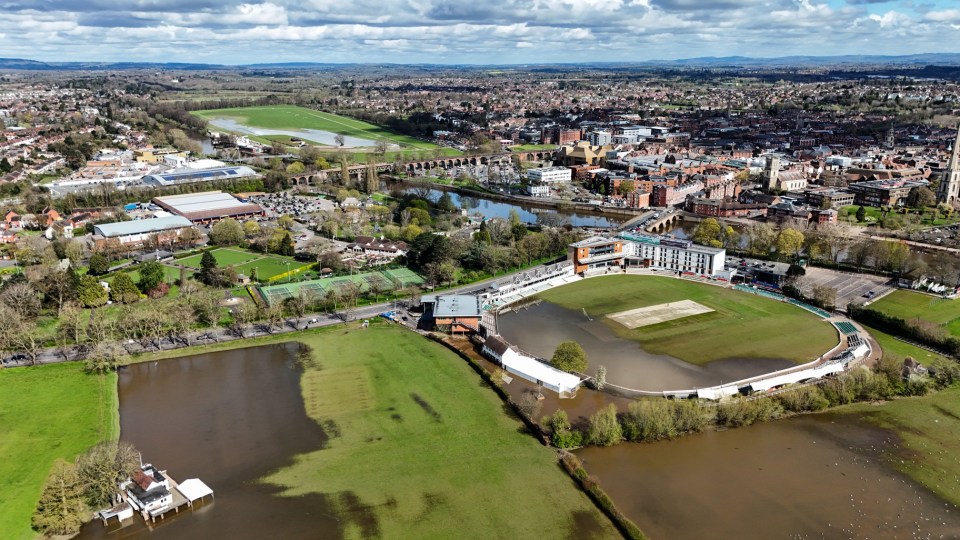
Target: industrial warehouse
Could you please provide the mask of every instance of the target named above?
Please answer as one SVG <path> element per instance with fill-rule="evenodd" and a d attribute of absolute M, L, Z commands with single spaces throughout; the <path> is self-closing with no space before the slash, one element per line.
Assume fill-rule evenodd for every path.
<path fill-rule="evenodd" d="M 157 197 L 152 200 L 153 203 L 169 212 L 185 218 L 196 224 L 207 224 L 216 222 L 226 218 L 242 220 L 265 215 L 263 208 L 256 204 L 242 202 L 230 194 L 218 190 L 198 193 Z"/>
<path fill-rule="evenodd" d="M 142 178 L 143 183 L 150 186 L 165 187 L 181 184 L 219 180 L 229 180 L 260 176 L 252 169 L 245 166 L 224 166 L 208 168 L 192 167 L 188 166 L 187 168 L 161 173 L 147 175 Z M 202 160 L 201 165 L 221 163 L 214 160 Z"/>

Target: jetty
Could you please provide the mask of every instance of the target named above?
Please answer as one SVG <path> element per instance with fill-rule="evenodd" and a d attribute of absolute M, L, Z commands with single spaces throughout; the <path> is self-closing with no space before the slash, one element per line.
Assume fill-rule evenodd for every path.
<path fill-rule="evenodd" d="M 214 498 L 214 491 L 201 480 L 196 478 L 187 479 L 181 483 L 170 477 L 166 470 L 159 470 L 150 464 L 144 464 L 119 486 L 120 492 L 117 498 L 117 505 L 109 509 L 102 510 L 96 514 L 106 526 L 113 517 L 121 522 L 132 517 L 137 512 L 148 525 L 155 523 L 158 518 L 165 519 L 165 515 L 171 512 L 178 513 L 182 507 L 192 508 L 197 501 L 204 501 L 207 497 Z"/>

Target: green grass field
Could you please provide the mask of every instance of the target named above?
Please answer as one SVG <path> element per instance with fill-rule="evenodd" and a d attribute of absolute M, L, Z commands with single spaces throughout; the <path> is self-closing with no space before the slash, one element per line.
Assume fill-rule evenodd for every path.
<path fill-rule="evenodd" d="M 809 362 L 836 345 L 839 339 L 833 327 L 807 311 L 787 303 L 719 287 L 666 277 L 621 275 L 591 278 L 540 293 L 541 299 L 575 310 L 585 309 L 590 316 L 596 318 L 616 312 L 688 299 L 713 309 L 713 313 L 703 314 L 631 330 L 609 319 L 604 319 L 619 336 L 640 342 L 646 351 L 656 354 L 667 354 L 697 365 L 728 358 L 785 358 L 797 363 Z"/>
<path fill-rule="evenodd" d="M 900 448 L 890 448 L 884 459 L 892 466 L 904 473 L 954 505 L 960 505 L 960 462 L 957 458 L 960 453 L 960 388 L 955 387 L 922 397 L 903 398 L 881 404 L 863 403 L 842 408 L 838 411 L 845 414 L 858 414 L 869 423 L 896 432 L 901 438 Z"/>
<path fill-rule="evenodd" d="M 941 299 L 933 296 L 905 290 L 897 290 L 869 306 L 884 313 L 908 320 L 918 318 L 942 325 L 954 336 L 960 336 L 960 299 Z"/>
<path fill-rule="evenodd" d="M 366 513 L 376 520 L 381 538 L 444 538 L 467 537 L 505 538 L 544 537 L 569 538 L 617 538 L 614 527 L 558 467 L 555 453 L 522 432 L 520 422 L 506 415 L 501 401 L 460 358 L 442 346 L 394 326 L 376 324 L 366 329 L 352 328 L 304 335 L 298 339 L 312 347 L 319 366 L 307 370 L 301 382 L 308 414 L 322 422 L 334 422 L 341 432 L 325 449 L 298 456 L 292 466 L 275 472 L 262 481 L 283 486 L 286 497 L 318 492 L 339 500 L 338 495 L 354 493 Z M 361 538 L 363 532 L 353 525 L 346 526 L 346 538 Z"/>
<path fill-rule="evenodd" d="M 77 455 L 98 442 L 119 437 L 118 403 L 115 373 L 102 376 L 84 374 L 81 364 L 72 363 L 0 370 L 0 467 L 0 535 L 5 539 L 30 539 L 36 536 L 30 525 L 31 517 L 50 469 L 57 458 L 72 461 Z"/>
<path fill-rule="evenodd" d="M 420 149 L 430 149 L 437 148 L 434 144 L 391 132 L 383 128 L 358 120 L 333 114 L 290 105 L 269 106 L 219 109 L 192 112 L 194 114 L 209 120 L 216 118 L 228 118 L 235 119 L 248 126 L 270 129 L 314 129 L 371 140 L 383 140 L 409 148 Z"/>
<path fill-rule="evenodd" d="M 260 255 L 255 253 L 239 250 L 227 248 L 220 248 L 211 251 L 219 266 L 223 267 L 241 264 L 258 258 Z M 200 269 L 201 253 L 177 260 L 178 263 L 195 269 Z"/>

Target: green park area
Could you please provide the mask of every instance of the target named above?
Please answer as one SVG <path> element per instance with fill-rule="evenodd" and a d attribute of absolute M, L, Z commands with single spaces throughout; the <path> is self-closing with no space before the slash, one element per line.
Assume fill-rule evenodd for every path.
<path fill-rule="evenodd" d="M 220 268 L 231 266 L 239 273 L 251 277 L 255 269 L 259 280 L 265 281 L 284 273 L 311 266 L 312 263 L 305 263 L 294 258 L 271 254 L 264 254 L 236 248 L 219 248 L 211 251 Z M 196 254 L 176 261 L 175 264 L 183 265 L 199 271 L 202 254 Z"/>
<path fill-rule="evenodd" d="M 375 141 L 382 140 L 408 149 L 427 150 L 437 148 L 437 145 L 393 132 L 366 122 L 338 115 L 291 105 L 249 107 L 205 110 L 192 113 L 209 121 L 218 118 L 229 118 L 251 127 L 278 130 L 317 130 Z M 272 136 L 283 143 L 285 136 Z"/>
<path fill-rule="evenodd" d="M 620 275 L 591 278 L 540 293 L 540 298 L 569 309 L 584 310 L 592 317 L 598 319 L 612 313 L 684 300 L 692 300 L 715 311 L 631 329 L 609 319 L 603 319 L 619 336 L 639 342 L 648 353 L 670 355 L 696 365 L 703 365 L 716 360 L 735 358 L 783 358 L 798 363 L 810 362 L 837 344 L 838 338 L 834 328 L 811 313 L 788 303 L 706 284 L 665 277 Z"/>
<path fill-rule="evenodd" d="M 119 436 L 118 401 L 116 387 L 117 374 L 97 375 L 85 374 L 82 364 L 73 363 L 0 370 L 0 489 L 0 535 L 5 539 L 31 539 L 37 535 L 31 528 L 31 518 L 49 472 L 56 459 L 72 461 L 81 453 L 101 441 L 114 439 Z"/>
<path fill-rule="evenodd" d="M 915 292 L 903 290 L 897 290 L 870 305 L 872 309 L 909 321 L 915 319 L 920 319 L 941 325 L 952 335 L 960 337 L 960 299 L 946 299 Z"/>
<path fill-rule="evenodd" d="M 297 456 L 293 464 L 264 478 L 263 482 L 283 487 L 285 497 L 321 493 L 334 501 L 355 500 L 340 512 L 361 512 L 363 520 L 373 520 L 382 538 L 445 538 L 464 537 L 517 538 L 530 537 L 611 538 L 619 536 L 613 526 L 558 467 L 555 453 L 524 433 L 521 423 L 504 412 L 503 403 L 459 357 L 439 344 L 394 326 L 375 324 L 368 328 L 350 327 L 328 332 L 306 334 L 297 339 L 312 348 L 315 365 L 306 367 L 301 383 L 306 411 L 332 436 L 327 448 Z M 363 538 L 364 530 L 347 524 L 346 538 Z"/>

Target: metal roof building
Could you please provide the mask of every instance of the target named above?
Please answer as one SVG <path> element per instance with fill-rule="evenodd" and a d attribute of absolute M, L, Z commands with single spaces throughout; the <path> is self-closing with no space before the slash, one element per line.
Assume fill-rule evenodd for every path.
<path fill-rule="evenodd" d="M 264 214 L 263 209 L 258 205 L 250 203 L 243 203 L 231 195 L 220 191 L 210 191 L 198 193 L 157 197 L 153 199 L 153 203 L 170 212 L 196 223 L 204 223 L 218 221 L 225 218 L 243 219 Z"/>
<path fill-rule="evenodd" d="M 187 227 L 191 227 L 192 223 L 186 218 L 179 216 L 171 216 L 159 218 L 128 221 L 103 224 L 98 224 L 94 226 L 94 233 L 105 238 L 109 238 L 140 235 L 147 235 L 159 232 Z"/>
<path fill-rule="evenodd" d="M 245 166 L 229 166 L 204 169 L 194 169 L 190 168 L 175 170 L 169 172 L 147 175 L 141 180 L 147 185 L 160 186 L 169 186 L 179 184 L 210 181 L 215 180 L 225 180 L 258 176 L 254 170 Z"/>

